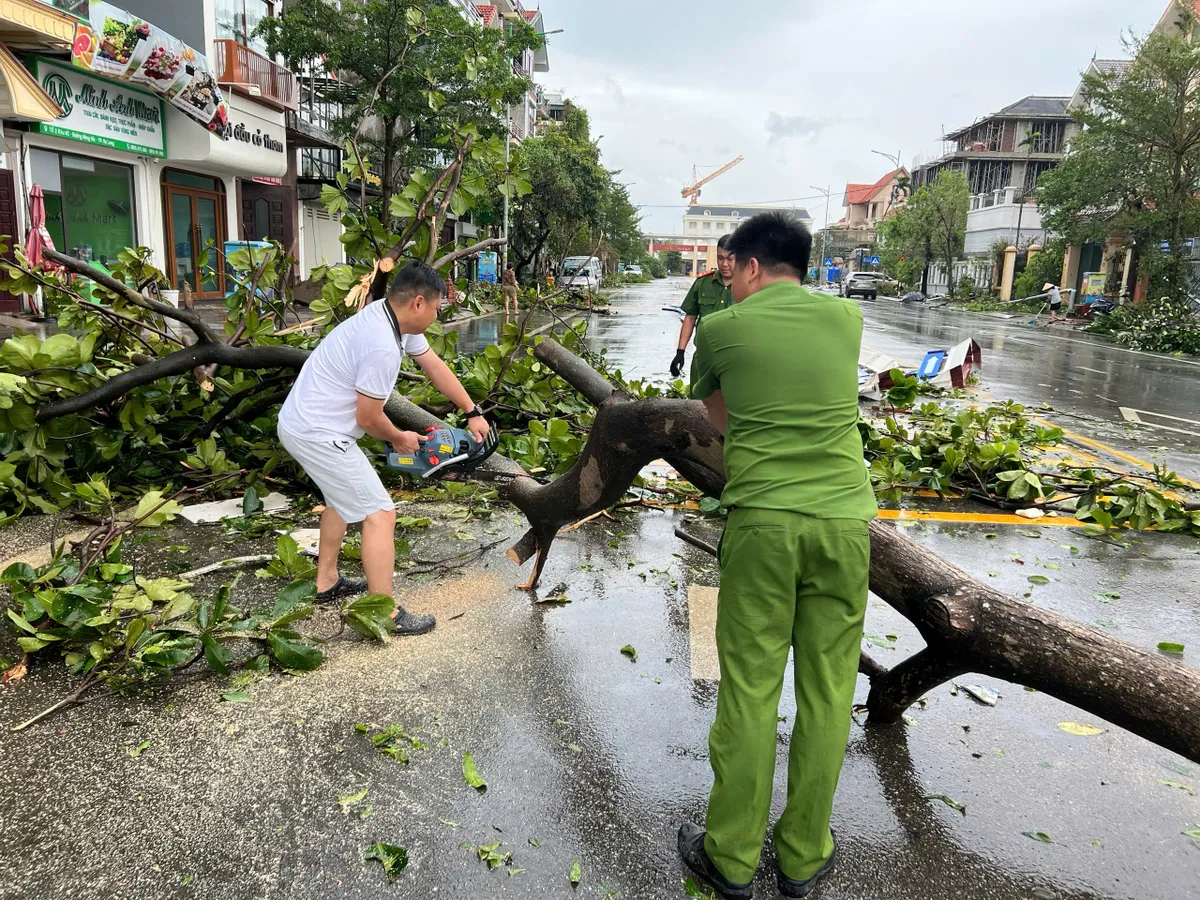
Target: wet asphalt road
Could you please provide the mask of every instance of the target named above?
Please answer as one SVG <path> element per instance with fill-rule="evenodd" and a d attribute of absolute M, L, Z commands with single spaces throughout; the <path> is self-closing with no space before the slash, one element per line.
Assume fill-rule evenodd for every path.
<path fill-rule="evenodd" d="M 713 561 L 672 537 L 680 512 L 651 512 L 587 526 L 558 540 L 543 577 L 544 595 L 565 593 L 566 606 L 536 605 L 511 587 L 519 575 L 498 550 L 457 576 L 434 582 L 400 581 L 406 605 L 441 616 L 434 634 L 377 648 L 343 637 L 329 643 L 327 665 L 304 678 L 276 676 L 248 688 L 253 703 L 218 703 L 228 686 L 202 679 L 153 698 L 99 701 L 21 735 L 0 731 L 0 898 L 96 897 L 297 898 L 678 898 L 685 896 L 673 838 L 680 821 L 701 819 L 710 782 L 706 741 L 716 684 L 696 677 L 698 652 L 712 643 L 689 612 L 688 590 L 717 584 Z M 944 685 L 911 711 L 911 722 L 884 731 L 854 726 L 833 819 L 844 851 L 837 873 L 816 896 L 822 900 L 1184 900 L 1198 896 L 1200 845 L 1180 833 L 1200 824 L 1200 767 L 1042 694 L 967 676 L 1001 695 L 991 709 Z M 1149 534 L 1122 548 L 1058 528 L 920 525 L 907 532 L 932 550 L 1001 589 L 1149 648 L 1166 639 L 1186 644 L 1185 665 L 1200 665 L 1199 541 Z M 659 307 L 680 302 L 684 281 L 618 291 L 618 316 L 595 319 L 590 335 L 628 376 L 665 374 L 679 322 Z M 910 310 L 881 304 L 868 311 L 868 341 L 910 362 L 931 340 L 949 343 L 966 329 L 994 351 L 1046 336 L 985 317 L 915 312 L 927 334 L 905 338 Z M 1140 390 L 1159 410 L 1184 384 L 1162 380 L 1177 363 L 1067 343 L 1058 350 L 1097 370 L 1112 365 L 1121 404 Z M 984 384 L 988 394 L 1051 401 L 1057 409 L 1100 417 L 1102 407 L 1038 393 L 1037 349 L 1010 363 L 984 345 Z M 64 695 L 69 685 L 52 667 L 42 667 L 17 688 L 0 689 L 2 724 L 22 720 Z M 414 541 L 414 553 L 437 558 L 463 545 L 447 533 L 468 532 L 479 542 L 519 536 L 523 528 L 509 512 L 483 522 L 440 524 Z M 896 649 L 865 647 L 889 666 L 923 645 L 913 626 L 872 597 L 866 631 Z M 358 723 L 402 723 L 426 744 L 406 767 L 378 755 L 353 728 Z M 190 566 L 259 548 L 221 543 L 218 531 L 179 526 L 161 543 L 197 546 Z M 407 847 L 412 862 L 391 885 L 362 850 L 379 839 Z M 490 871 L 470 847 L 497 842 L 522 872 Z M 480 795 L 465 784 L 459 766 L 470 749 L 489 788 Z M 250 577 L 235 602 L 267 597 L 280 586 Z M 1057 728 L 1062 721 L 1095 724 L 1104 734 L 1076 738 Z M 784 691 L 779 760 L 784 761 L 793 705 Z M 367 787 L 368 796 L 343 815 L 337 798 Z M 490 319 L 463 326 L 463 341 L 486 337 Z M 757 896 L 774 897 L 767 850 Z M 966 805 L 965 816 L 924 795 L 943 793 Z M 1183 439 L 1172 452 L 1187 461 L 1187 436 L 1163 432 L 1162 441 Z M 1115 444 L 1114 430 L 1075 420 Z M 577 890 L 567 880 L 576 858 L 583 872 Z M 1052 582 L 1033 588 L 1027 578 L 1039 572 Z M 626 643 L 638 649 L 636 663 L 619 653 Z M 1025 831 L 1048 834 L 1050 845 L 1024 837 Z M 136 759 L 123 748 L 151 741 Z M 785 787 L 777 767 L 776 814 Z"/>

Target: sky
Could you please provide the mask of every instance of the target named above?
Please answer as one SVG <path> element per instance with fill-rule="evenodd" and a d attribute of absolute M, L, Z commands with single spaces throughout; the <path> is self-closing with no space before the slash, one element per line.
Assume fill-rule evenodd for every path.
<path fill-rule="evenodd" d="M 941 136 L 1031 94 L 1070 96 L 1091 58 L 1124 58 L 1123 37 L 1152 29 L 1169 0 L 859 0 L 852 4 L 831 0 L 540 0 L 546 30 L 565 29 L 548 37 L 551 71 L 536 77 L 549 91 L 560 90 L 587 109 L 605 161 L 642 209 L 644 231 L 678 233 L 685 208 L 679 194 L 697 164 L 702 175 L 740 154 L 746 161 L 705 187 L 702 202 L 717 204 L 777 202 L 808 208 L 818 229 L 825 223 L 825 200 L 813 187 L 833 187 L 830 222 L 845 214 L 840 202 L 846 182 L 873 183 L 894 167 L 872 150 L 900 156 L 905 166 L 941 155 Z"/>

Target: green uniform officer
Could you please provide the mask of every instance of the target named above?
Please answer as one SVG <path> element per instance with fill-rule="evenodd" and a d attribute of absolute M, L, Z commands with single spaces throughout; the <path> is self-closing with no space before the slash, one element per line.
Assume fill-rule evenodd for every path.
<path fill-rule="evenodd" d="M 685 317 L 681 327 L 676 354 L 670 367 L 671 376 L 677 378 L 681 375 L 687 345 L 698 323 L 705 316 L 734 305 L 731 287 L 733 268 L 733 258 L 726 247 L 732 235 L 724 235 L 719 239 L 717 247 L 717 270 L 696 278 L 682 305 Z"/>
<path fill-rule="evenodd" d="M 703 400 L 714 425 L 725 434 L 724 452 L 727 483 L 721 501 L 730 511 L 720 550 L 721 581 L 716 630 L 721 679 L 709 746 L 714 779 L 705 829 L 687 823 L 680 829 L 679 844 L 684 860 L 728 898 L 750 898 L 768 822 L 777 750 L 777 714 L 789 651 L 794 649 L 794 685 L 797 709 L 789 750 L 787 805 L 773 832 L 779 861 L 778 884 L 783 897 L 804 897 L 833 866 L 837 850 L 828 823 L 846 747 L 868 591 L 869 549 L 868 522 L 878 514 L 858 430 L 858 358 L 864 320 L 856 304 L 801 287 L 813 240 L 805 228 L 785 214 L 766 213 L 745 222 L 732 237 L 734 307 L 705 317 L 699 329 L 692 396 Z"/>

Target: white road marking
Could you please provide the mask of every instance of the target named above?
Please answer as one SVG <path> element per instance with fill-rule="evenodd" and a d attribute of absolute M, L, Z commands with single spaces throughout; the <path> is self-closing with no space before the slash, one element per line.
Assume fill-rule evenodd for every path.
<path fill-rule="evenodd" d="M 1091 372 L 1102 375 L 1109 375 L 1110 373 L 1108 372 L 1084 366 L 1077 367 L 1082 370 Z"/>
<path fill-rule="evenodd" d="M 1200 426 L 1200 421 L 1193 420 L 1149 411 L 1123 407 L 1119 407 L 1120 413 L 1126 421 L 1137 424 L 1192 436 L 1200 437 L 1200 431 L 1195 431 L 1162 424 L 1152 421 L 1146 421 L 1141 417 L 1146 416 L 1154 418 Z"/>

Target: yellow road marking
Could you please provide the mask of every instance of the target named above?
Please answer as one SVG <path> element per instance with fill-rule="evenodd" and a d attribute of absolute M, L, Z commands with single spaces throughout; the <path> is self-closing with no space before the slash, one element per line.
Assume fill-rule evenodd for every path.
<path fill-rule="evenodd" d="M 903 510 L 879 510 L 880 519 L 900 521 L 927 521 L 950 522 L 966 524 L 1018 525 L 1041 527 L 1045 526 L 1064 527 L 1082 527 L 1087 524 L 1074 518 L 1062 516 L 1037 519 L 1028 519 L 1014 514 L 992 513 L 973 513 Z"/>

